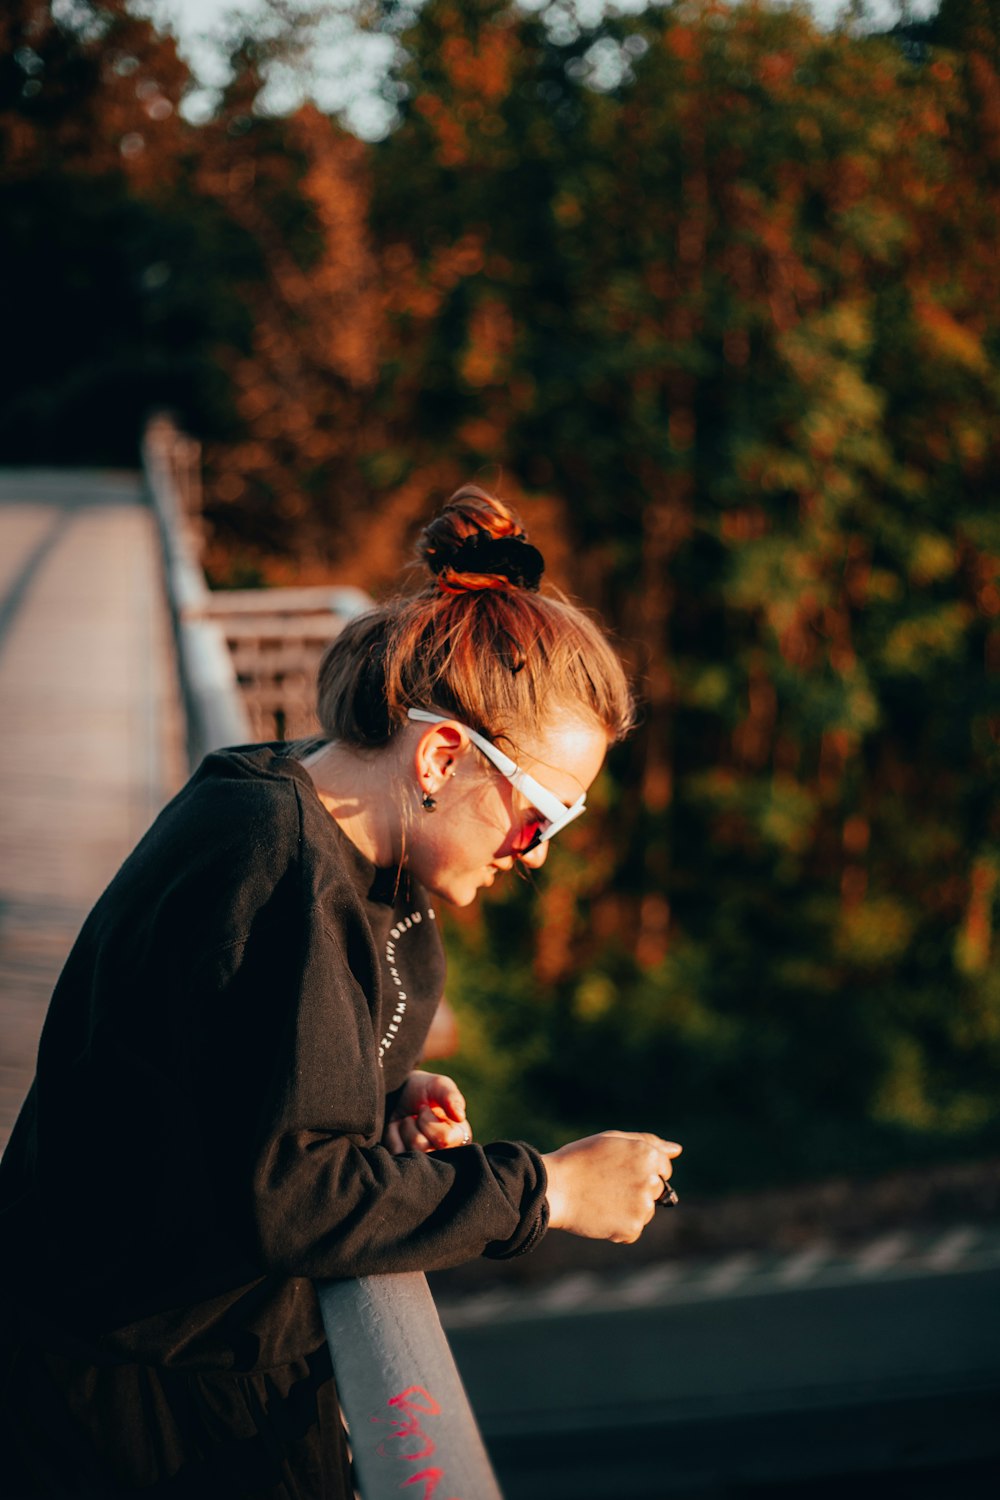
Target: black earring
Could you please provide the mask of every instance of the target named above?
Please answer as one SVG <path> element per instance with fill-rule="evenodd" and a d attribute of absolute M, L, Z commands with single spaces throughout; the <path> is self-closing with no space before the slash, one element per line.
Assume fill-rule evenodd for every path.
<path fill-rule="evenodd" d="M 436 799 L 432 797 L 429 793 L 425 793 L 422 798 L 421 805 L 425 811 L 432 811 L 437 807 Z"/>

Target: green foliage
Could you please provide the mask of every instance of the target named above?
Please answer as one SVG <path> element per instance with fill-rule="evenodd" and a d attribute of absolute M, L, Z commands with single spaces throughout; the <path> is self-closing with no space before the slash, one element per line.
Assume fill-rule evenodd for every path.
<path fill-rule="evenodd" d="M 379 234 L 436 294 L 422 309 L 400 298 L 401 357 L 390 390 L 413 401 L 396 419 L 415 434 L 414 467 L 448 444 L 501 465 L 527 489 L 560 495 L 577 579 L 626 640 L 647 692 L 646 724 L 615 762 L 614 814 L 576 837 L 589 884 L 555 858 L 544 893 L 514 903 L 535 934 L 535 983 L 527 1022 L 519 1006 L 519 1105 L 551 1115 L 566 1133 L 611 1122 L 653 1128 L 696 1144 L 690 1169 L 714 1185 L 996 1147 L 996 966 L 990 939 L 995 907 L 997 646 L 998 294 L 990 266 L 1000 225 L 993 128 L 1000 88 L 982 53 L 906 55 L 891 41 L 820 32 L 802 10 L 666 5 L 556 41 L 546 23 L 485 2 L 466 12 L 431 0 L 405 38 L 410 95 L 401 128 L 379 148 L 374 218 Z M 487 58 L 505 80 L 470 110 L 472 58 Z M 480 976 L 508 947 L 487 919 Z M 462 237 L 476 252 L 459 275 L 443 273 Z"/>
<path fill-rule="evenodd" d="M 215 578 L 341 576 L 378 586 L 397 574 L 413 523 L 463 478 L 499 476 L 565 582 L 615 629 L 644 693 L 644 715 L 533 890 L 517 886 L 453 928 L 451 997 L 462 1022 L 461 1073 L 481 1130 L 555 1140 L 608 1125 L 648 1127 L 685 1140 L 689 1177 L 711 1187 L 997 1149 L 1000 997 L 994 928 L 1000 880 L 997 731 L 1000 720 L 1000 290 L 1000 98 L 994 0 L 947 0 L 938 19 L 882 38 L 818 29 L 805 9 L 683 0 L 581 27 L 561 5 L 530 15 L 501 0 L 369 6 L 368 21 L 399 40 L 397 129 L 365 148 L 309 106 L 282 120 L 261 116 L 262 70 L 283 39 L 236 41 L 231 82 L 214 120 L 186 127 L 149 101 L 179 102 L 187 83 L 170 47 L 108 0 L 100 42 L 51 26 L 28 57 L 14 6 L 0 79 L 0 127 L 9 145 L 7 281 L 23 286 L 24 381 L 0 441 L 25 457 L 55 423 L 68 458 L 117 452 L 98 416 L 112 405 L 133 428 L 140 393 L 167 391 L 209 438 L 207 480 Z M 56 234 L 61 210 L 77 238 Z"/>

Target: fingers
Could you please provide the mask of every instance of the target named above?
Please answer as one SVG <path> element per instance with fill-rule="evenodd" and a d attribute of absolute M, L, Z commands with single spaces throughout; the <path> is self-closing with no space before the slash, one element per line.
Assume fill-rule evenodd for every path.
<path fill-rule="evenodd" d="M 679 1143 L 665 1140 L 653 1134 L 644 1132 L 639 1135 L 647 1142 L 650 1150 L 652 1171 L 665 1183 L 672 1176 L 674 1159 L 684 1150 Z M 657 1198 L 663 1195 L 658 1191 Z"/>
<path fill-rule="evenodd" d="M 387 1125 L 383 1140 L 388 1149 L 395 1154 L 406 1151 L 431 1151 L 454 1148 L 471 1143 L 472 1131 L 464 1117 L 459 1123 L 449 1119 L 441 1107 L 424 1104 L 416 1114 L 392 1121 Z"/>
<path fill-rule="evenodd" d="M 393 1154 L 409 1151 L 431 1151 L 454 1148 L 472 1142 L 472 1132 L 467 1119 L 467 1106 L 462 1092 L 451 1078 L 445 1075 L 416 1071 L 411 1076 L 397 1103 L 397 1114 L 388 1122 L 382 1141 Z"/>
<path fill-rule="evenodd" d="M 683 1148 L 679 1143 L 661 1138 L 654 1134 L 646 1132 L 638 1132 L 639 1137 L 645 1140 L 652 1146 L 662 1151 L 672 1160 L 683 1152 Z"/>
<path fill-rule="evenodd" d="M 467 1108 L 466 1101 L 460 1090 L 453 1080 L 446 1075 L 428 1075 L 425 1081 L 425 1095 L 427 1103 L 439 1106 L 450 1119 L 457 1123 L 465 1123 Z"/>
<path fill-rule="evenodd" d="M 646 1143 L 649 1152 L 647 1163 L 650 1170 L 660 1178 L 666 1180 L 672 1175 L 674 1159 L 681 1154 L 683 1148 L 679 1143 L 665 1140 L 649 1132 L 627 1132 L 609 1131 L 604 1134 Z"/>
<path fill-rule="evenodd" d="M 683 1148 L 679 1143 L 665 1140 L 649 1132 L 636 1132 L 630 1136 L 626 1133 L 608 1132 L 614 1134 L 625 1134 L 626 1138 L 645 1143 L 646 1153 L 643 1165 L 648 1172 L 645 1182 L 646 1188 L 651 1190 L 651 1197 L 647 1199 L 643 1219 L 643 1227 L 651 1221 L 657 1208 L 673 1207 L 679 1203 L 678 1196 L 669 1181 L 673 1172 L 673 1164 L 676 1157 L 681 1154 Z"/>
<path fill-rule="evenodd" d="M 682 1145 L 676 1142 L 666 1140 L 650 1132 L 633 1132 L 614 1130 L 609 1130 L 601 1133 L 606 1136 L 644 1141 L 650 1145 L 663 1151 L 668 1157 L 673 1158 L 682 1153 L 683 1149 Z"/>
<path fill-rule="evenodd" d="M 466 1102 L 461 1092 L 451 1080 L 445 1080 L 449 1085 L 448 1089 L 436 1097 L 436 1102 L 440 1103 L 453 1122 L 464 1124 L 467 1112 Z"/>
<path fill-rule="evenodd" d="M 426 1104 L 421 1107 L 416 1118 L 416 1124 L 419 1131 L 430 1144 L 426 1149 L 446 1149 L 467 1143 L 471 1136 L 463 1111 L 460 1119 L 449 1118 L 444 1108 L 435 1104 Z"/>

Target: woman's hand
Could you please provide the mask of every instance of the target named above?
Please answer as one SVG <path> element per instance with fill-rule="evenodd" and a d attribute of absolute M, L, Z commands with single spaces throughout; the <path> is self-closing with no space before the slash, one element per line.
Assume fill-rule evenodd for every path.
<path fill-rule="evenodd" d="M 394 1154 L 416 1150 L 426 1152 L 469 1144 L 472 1138 L 472 1132 L 467 1120 L 465 1099 L 453 1080 L 445 1075 L 416 1071 L 410 1075 L 398 1099 L 383 1136 L 383 1144 Z"/>
<path fill-rule="evenodd" d="M 623 1243 L 634 1243 L 654 1214 L 656 1201 L 663 1194 L 665 1181 L 671 1176 L 673 1160 L 683 1147 L 650 1134 L 609 1131 L 571 1143 L 544 1157 L 547 1172 L 550 1227 L 563 1229 L 581 1236 Z"/>

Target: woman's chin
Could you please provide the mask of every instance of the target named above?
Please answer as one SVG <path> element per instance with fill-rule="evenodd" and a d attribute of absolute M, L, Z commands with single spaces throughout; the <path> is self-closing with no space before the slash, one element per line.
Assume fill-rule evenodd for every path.
<path fill-rule="evenodd" d="M 473 904 L 485 884 L 468 881 L 459 886 L 451 888 L 444 895 L 443 899 L 450 904 L 457 907 L 463 907 Z"/>
<path fill-rule="evenodd" d="M 422 870 L 411 865 L 410 869 L 415 879 L 435 898 L 455 907 L 465 907 L 474 903 L 481 891 L 493 885 L 498 871 L 490 865 L 463 872 L 441 867 Z"/>
<path fill-rule="evenodd" d="M 421 882 L 434 898 L 452 907 L 463 907 L 473 904 L 483 883 L 471 877 L 464 879 L 449 879 L 443 876 L 438 879 L 428 879 Z"/>

